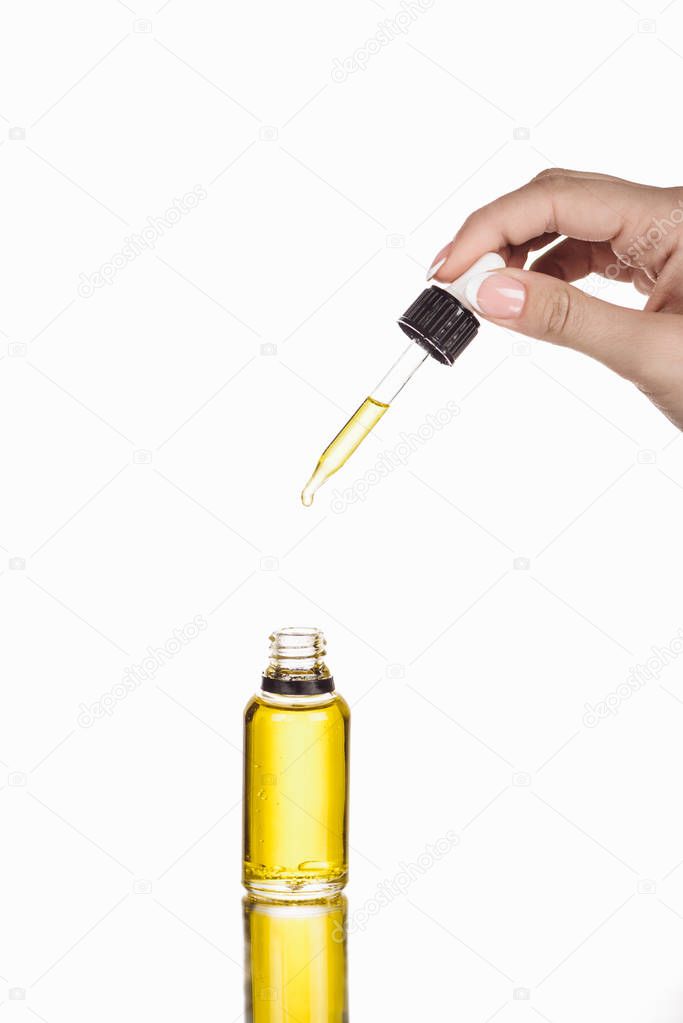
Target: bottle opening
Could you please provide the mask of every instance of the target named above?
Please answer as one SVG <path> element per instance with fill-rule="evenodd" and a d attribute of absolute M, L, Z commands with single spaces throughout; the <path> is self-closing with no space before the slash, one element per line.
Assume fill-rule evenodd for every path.
<path fill-rule="evenodd" d="M 325 636 L 320 629 L 308 627 L 286 627 L 272 633 L 269 639 L 269 662 L 263 674 L 262 686 L 265 691 L 288 694 L 312 694 L 334 691 L 334 686 L 330 672 L 325 663 L 326 647 Z"/>

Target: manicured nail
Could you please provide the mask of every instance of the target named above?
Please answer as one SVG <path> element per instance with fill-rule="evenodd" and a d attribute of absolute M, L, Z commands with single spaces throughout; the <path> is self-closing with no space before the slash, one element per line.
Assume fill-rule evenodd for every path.
<path fill-rule="evenodd" d="M 430 267 L 427 273 L 426 278 L 427 282 L 431 280 L 446 262 L 446 258 L 445 256 L 440 259 L 436 260 Z"/>
<path fill-rule="evenodd" d="M 506 319 L 519 317 L 523 309 L 526 297 L 526 291 L 524 286 L 520 281 L 505 276 L 498 272 L 491 272 L 471 278 L 467 283 L 465 293 L 468 302 L 478 311 L 488 316 L 499 319 Z"/>
<path fill-rule="evenodd" d="M 426 278 L 427 281 L 431 280 L 446 262 L 452 246 L 452 242 L 450 242 L 440 249 L 437 253 L 427 273 Z"/>

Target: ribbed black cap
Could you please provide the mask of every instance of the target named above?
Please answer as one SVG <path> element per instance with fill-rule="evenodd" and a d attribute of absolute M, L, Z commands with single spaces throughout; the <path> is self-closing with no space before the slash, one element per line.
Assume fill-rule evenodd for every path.
<path fill-rule="evenodd" d="M 438 286 L 431 286 L 423 291 L 399 319 L 398 324 L 404 332 L 440 362 L 450 366 L 474 337 L 479 329 L 480 324 L 476 317 L 451 294 Z"/>

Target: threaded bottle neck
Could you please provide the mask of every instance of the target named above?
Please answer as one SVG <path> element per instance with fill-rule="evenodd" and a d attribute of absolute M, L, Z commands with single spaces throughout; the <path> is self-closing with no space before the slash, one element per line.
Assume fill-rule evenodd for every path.
<path fill-rule="evenodd" d="M 319 629 L 304 627 L 288 627 L 273 632 L 269 638 L 269 662 L 263 674 L 262 688 L 268 692 L 307 695 L 333 691 L 334 687 L 331 674 L 324 660 L 326 653 L 326 641 L 323 633 Z"/>

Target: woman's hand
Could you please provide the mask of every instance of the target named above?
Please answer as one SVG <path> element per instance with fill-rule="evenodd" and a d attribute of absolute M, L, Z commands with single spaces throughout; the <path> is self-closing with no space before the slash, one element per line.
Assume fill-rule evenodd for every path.
<path fill-rule="evenodd" d="M 508 268 L 483 275 L 469 283 L 467 294 L 472 305 L 487 319 L 526 335 L 567 346 L 594 357 L 639 387 L 679 428 L 683 430 L 683 187 L 659 188 L 641 185 L 605 175 L 556 169 L 544 171 L 522 188 L 501 197 L 470 215 L 453 239 L 436 256 L 429 275 L 443 282 L 453 281 L 487 251 L 499 251 Z M 567 284 L 593 272 L 614 280 L 630 282 L 649 298 L 643 311 L 626 309 L 592 297 Z M 522 269 L 530 252 L 543 248 L 563 235 L 561 240 L 532 264 L 531 272 Z"/>

